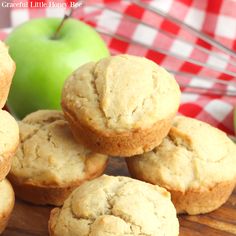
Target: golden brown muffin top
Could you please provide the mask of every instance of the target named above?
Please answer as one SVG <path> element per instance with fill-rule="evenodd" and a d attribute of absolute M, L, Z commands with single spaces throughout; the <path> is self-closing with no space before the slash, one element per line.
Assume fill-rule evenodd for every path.
<path fill-rule="evenodd" d="M 1 41 L 0 42 L 0 110 L 4 105 L 9 91 L 10 85 L 13 75 L 15 71 L 15 64 L 8 52 L 8 49 L 6 45 Z"/>
<path fill-rule="evenodd" d="M 63 185 L 80 180 L 94 172 L 95 168 L 100 168 L 105 165 L 108 157 L 105 155 L 95 153 L 84 147 L 83 145 L 76 142 L 73 137 L 68 124 L 61 111 L 45 110 L 40 110 L 29 115 L 19 122 L 20 132 L 20 139 L 21 143 L 15 156 L 12 163 L 11 173 L 25 183 L 34 183 L 40 185 Z"/>
<path fill-rule="evenodd" d="M 236 181 L 236 145 L 229 139 L 225 133 L 218 129 L 213 127 L 208 124 L 198 120 L 182 116 L 177 116 L 174 120 L 173 125 L 167 137 L 163 141 L 160 146 L 156 147 L 153 151 L 138 156 L 132 159 L 132 165 L 136 166 L 135 168 L 139 169 L 146 178 L 154 183 L 158 183 L 170 189 L 184 192 L 186 189 L 197 188 L 209 188 L 222 181 Z"/>
<path fill-rule="evenodd" d="M 14 199 L 14 193 L 12 187 L 8 181 L 9 180 L 4 179 L 4 180 L 0 182 L 0 191 L 1 195 L 0 202 L 0 218 L 3 214 L 4 217 L 4 213 L 5 213 L 9 211 L 9 208 L 12 208 L 13 203 Z"/>
<path fill-rule="evenodd" d="M 19 140 L 19 130 L 18 125 L 14 118 L 6 111 L 2 110 L 0 110 L 0 166 L 1 164 L 1 158 L 4 158 L 5 154 L 7 156 L 14 151 L 17 147 Z"/>
<path fill-rule="evenodd" d="M 90 235 L 103 236 L 122 236 L 126 235 L 131 236 L 145 235 L 154 236 L 160 235 L 177 236 L 179 233 L 179 225 L 175 209 L 170 199 L 170 194 L 163 188 L 126 177 L 115 177 L 105 175 L 94 180 L 87 182 L 75 190 L 65 202 L 64 205 L 51 221 L 51 228 L 56 236 L 63 236 L 80 235 L 86 236 Z"/>
<path fill-rule="evenodd" d="M 84 65 L 77 70 L 73 74 L 65 83 L 62 96 L 62 104 L 64 108 L 72 111 L 74 115 L 81 122 L 99 130 L 122 131 L 139 128 L 145 128 L 150 127 L 158 121 L 166 118 L 175 113 L 178 109 L 180 97 L 180 90 L 174 78 L 167 71 L 148 59 L 129 55 L 119 55 L 102 59 L 96 63 L 92 62 Z"/>

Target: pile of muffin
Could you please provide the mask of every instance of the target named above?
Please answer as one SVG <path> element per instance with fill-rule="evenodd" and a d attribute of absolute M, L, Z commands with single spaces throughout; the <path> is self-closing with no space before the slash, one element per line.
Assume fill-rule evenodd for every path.
<path fill-rule="evenodd" d="M 13 208 L 15 200 L 13 190 L 11 184 L 5 178 L 11 168 L 11 164 L 12 158 L 16 151 L 19 141 L 19 132 L 17 123 L 11 115 L 7 112 L 2 110 L 3 107 L 6 101 L 12 79 L 15 69 L 15 65 L 13 61 L 8 54 L 8 51 L 5 45 L 0 41 L 0 235 L 5 228 Z"/>
<path fill-rule="evenodd" d="M 167 71 L 148 59 L 127 55 L 119 55 L 105 58 L 97 62 L 87 63 L 74 72 L 66 81 L 62 93 L 62 112 L 50 110 L 41 110 L 28 115 L 19 123 L 20 133 L 20 145 L 13 159 L 12 166 L 8 177 L 18 197 L 29 202 L 42 205 L 49 204 L 63 207 L 58 207 L 52 210 L 49 222 L 49 232 L 51 236 L 91 235 L 98 236 L 148 235 L 153 236 L 162 235 L 175 236 L 179 235 L 179 225 L 176 213 L 200 214 L 210 212 L 221 206 L 228 198 L 235 186 L 236 180 L 236 146 L 223 132 L 207 124 L 197 120 L 181 116 L 176 116 L 180 101 L 180 90 L 174 78 Z M 108 158 L 113 156 L 125 157 L 131 176 L 137 179 L 125 177 L 101 176 L 106 167 Z"/>

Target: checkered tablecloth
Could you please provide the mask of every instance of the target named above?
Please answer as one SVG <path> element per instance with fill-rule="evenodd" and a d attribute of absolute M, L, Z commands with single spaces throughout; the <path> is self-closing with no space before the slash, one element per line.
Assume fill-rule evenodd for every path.
<path fill-rule="evenodd" d="M 191 89 L 182 86 L 182 100 L 179 113 L 205 121 L 233 135 L 233 109 L 236 104 L 236 96 L 213 95 L 212 91 L 222 90 L 236 92 L 235 86 L 229 85 L 219 85 L 211 78 L 236 82 L 233 76 L 198 65 L 189 62 L 188 58 L 199 61 L 208 66 L 213 66 L 220 70 L 225 70 L 236 73 L 236 59 L 229 55 L 224 53 L 200 39 L 182 27 L 180 27 L 166 19 L 146 9 L 139 7 L 131 1 L 109 0 L 88 0 L 85 7 L 75 12 L 74 17 L 85 21 L 98 29 L 102 29 L 110 34 L 118 35 L 120 37 L 114 37 L 102 34 L 110 49 L 113 54 L 122 53 L 134 54 L 147 57 L 151 59 L 170 70 L 186 72 L 193 75 L 176 75 L 177 81 L 181 84 L 187 84 L 191 86 L 203 86 L 208 89 L 201 94 L 193 92 Z M 155 0 L 151 1 L 141 1 L 147 5 L 161 10 L 195 28 L 209 35 L 229 48 L 233 51 L 236 51 L 236 1 L 232 0 Z M 62 17 L 65 11 L 63 8 L 31 8 L 13 7 L 11 10 L 11 24 L 14 27 L 30 19 L 40 17 Z M 184 61 L 162 52 L 155 50 L 158 48 L 166 52 L 176 54 L 186 57 Z M 10 29 L 2 29 L 0 32 L 0 39 L 4 39 L 10 31 Z M 198 49 L 198 46 L 202 46 L 214 53 L 210 55 L 203 51 Z M 31 2 L 43 2 L 47 3 L 53 0 L 31 0 Z M 168 36 L 159 30 L 167 31 L 173 38 Z M 27 2 L 27 0 L 13 0 L 13 2 Z M 124 41 L 123 38 L 133 41 L 131 42 Z M 134 21 L 134 18 L 140 20 L 140 22 Z M 205 77 L 209 77 L 212 79 L 201 79 Z M 72 1 L 65 0 L 68 4 Z M 132 20 L 126 16 L 132 16 Z M 183 42 L 180 38 L 188 42 Z"/>

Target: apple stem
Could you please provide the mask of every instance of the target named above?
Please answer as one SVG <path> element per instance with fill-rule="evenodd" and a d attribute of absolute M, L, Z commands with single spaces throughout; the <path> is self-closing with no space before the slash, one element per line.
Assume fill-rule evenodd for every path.
<path fill-rule="evenodd" d="M 62 28 L 64 24 L 67 19 L 72 17 L 74 10 L 84 5 L 84 0 L 78 0 L 78 1 L 74 6 L 70 8 L 69 13 L 65 13 L 65 14 L 62 20 L 59 25 L 54 34 L 51 38 L 53 40 L 54 40 L 58 39 L 58 35 L 61 30 L 61 28 Z"/>

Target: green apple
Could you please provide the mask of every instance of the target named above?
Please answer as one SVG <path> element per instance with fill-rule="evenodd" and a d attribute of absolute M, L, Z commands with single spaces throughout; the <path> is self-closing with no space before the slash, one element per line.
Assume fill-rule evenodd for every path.
<path fill-rule="evenodd" d="M 29 21 L 15 29 L 9 36 L 6 41 L 9 46 L 9 53 L 16 63 L 16 71 L 11 88 L 8 100 L 8 106 L 11 112 L 18 118 L 22 118 L 27 114 L 39 109 L 60 109 L 61 91 L 65 80 L 76 68 L 85 63 L 91 61 L 96 61 L 109 55 L 108 50 L 104 42 L 97 32 L 91 27 L 84 23 L 74 19 L 67 19 L 58 33 L 57 38 L 53 37 L 62 19 L 52 18 L 43 18 Z"/>

